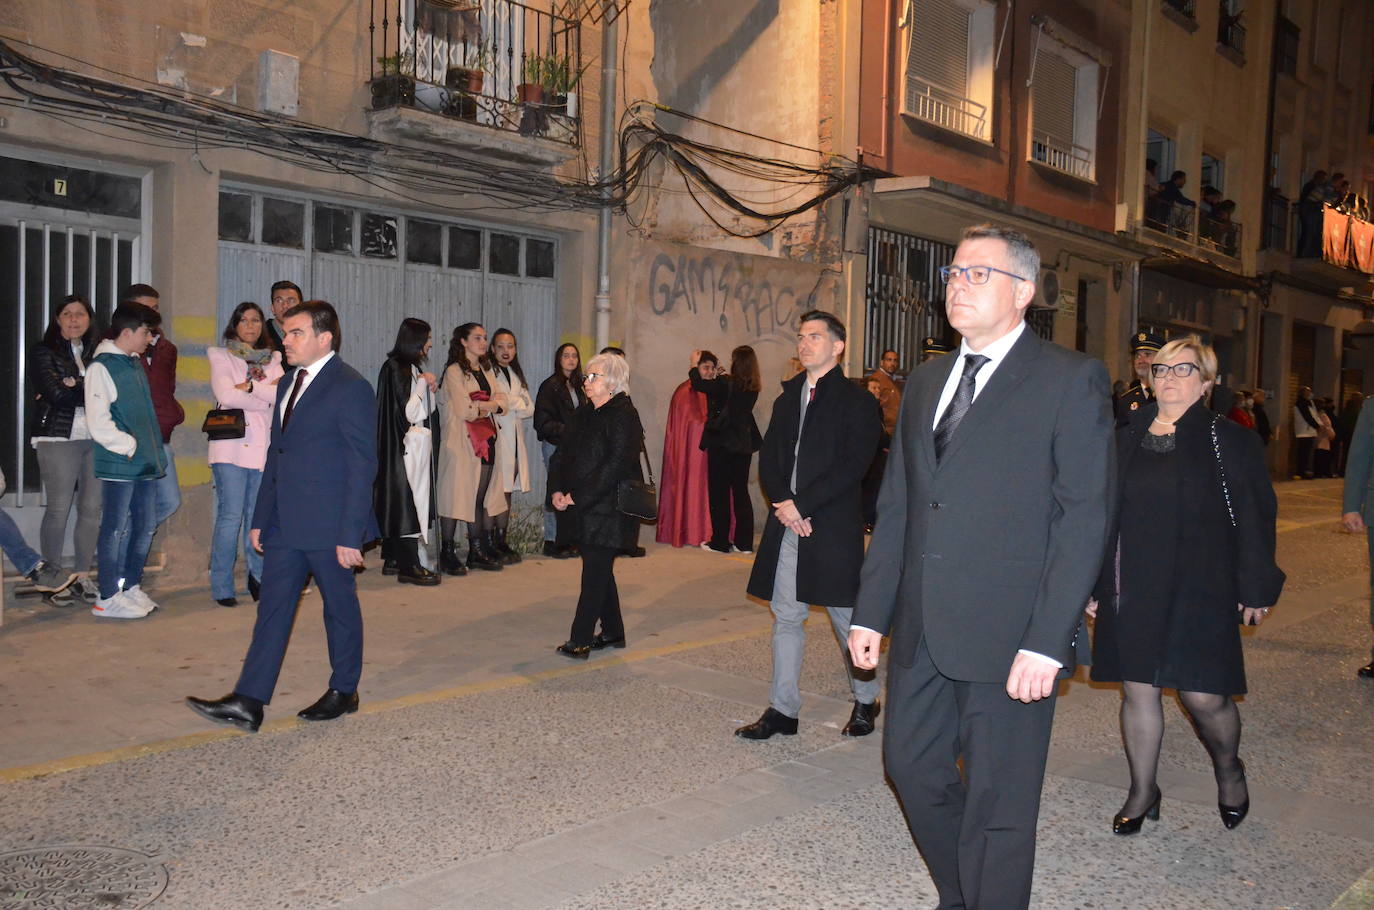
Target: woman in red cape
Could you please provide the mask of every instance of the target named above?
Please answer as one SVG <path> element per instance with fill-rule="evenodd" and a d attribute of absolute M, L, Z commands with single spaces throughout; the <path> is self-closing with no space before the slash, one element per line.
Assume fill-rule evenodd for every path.
<path fill-rule="evenodd" d="M 707 414 L 707 396 L 692 390 L 690 381 L 684 381 L 673 393 L 667 418 L 660 478 L 661 484 L 656 540 L 677 547 L 687 546 L 696 547 L 711 537 L 707 481 L 707 457 L 699 446 Z M 709 367 L 713 376 L 719 362 L 715 355 L 703 351 L 700 366 L 703 376 Z"/>

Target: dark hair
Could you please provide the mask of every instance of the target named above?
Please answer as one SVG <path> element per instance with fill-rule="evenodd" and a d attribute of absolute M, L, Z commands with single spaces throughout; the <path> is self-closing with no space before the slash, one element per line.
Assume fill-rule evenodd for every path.
<path fill-rule="evenodd" d="M 83 349 L 83 358 L 89 358 L 93 353 L 100 340 L 100 335 L 94 310 L 85 296 L 73 294 L 65 296 L 60 305 L 55 308 L 51 314 L 49 323 L 40 342 L 45 346 L 56 351 L 63 342 L 59 317 L 69 304 L 78 303 L 86 310 L 89 318 L 88 328 L 81 338 Z"/>
<path fill-rule="evenodd" d="M 553 376 L 576 390 L 581 388 L 583 380 L 581 364 L 580 351 L 575 344 L 567 342 L 560 345 L 555 352 L 553 362 Z M 570 375 L 565 377 L 561 365 L 562 354 L 570 348 L 578 355 L 578 362 Z"/>
<path fill-rule="evenodd" d="M 708 350 L 702 350 L 699 355 L 698 363 L 710 361 L 712 364 L 719 365 L 719 358 L 713 353 Z"/>
<path fill-rule="evenodd" d="M 839 318 L 829 312 L 813 309 L 803 314 L 799 319 L 798 326 L 809 321 L 820 321 L 826 324 L 828 330 L 832 337 L 842 342 L 847 342 L 845 325 Z"/>
<path fill-rule="evenodd" d="M 451 337 L 445 370 L 456 363 L 465 374 L 474 375 L 470 364 L 463 343 L 470 335 L 474 329 L 483 327 L 480 322 L 467 322 L 457 327 Z M 479 359 L 479 366 L 483 368 L 489 368 L 489 357 L 485 356 Z"/>
<path fill-rule="evenodd" d="M 1187 175 L 1185 171 L 1181 170 L 1175 170 L 1171 175 L 1168 182 L 1173 182 L 1182 177 L 1186 179 Z"/>
<path fill-rule="evenodd" d="M 236 330 L 245 312 L 252 310 L 256 311 L 263 324 L 263 329 L 253 347 L 257 349 L 264 349 L 271 346 L 266 329 L 266 317 L 260 306 L 252 301 L 245 301 L 237 305 L 230 317 L 222 336 L 224 341 L 233 341 L 240 340 Z"/>
<path fill-rule="evenodd" d="M 123 302 L 132 302 L 136 298 L 149 297 L 160 300 L 160 295 L 158 291 L 150 285 L 143 283 L 135 283 L 126 287 L 121 295 L 120 300 Z"/>
<path fill-rule="evenodd" d="M 410 366 L 418 367 L 425 359 L 424 348 L 432 335 L 432 329 L 429 323 L 419 318 L 407 317 L 400 324 L 394 345 L 387 356 Z"/>
<path fill-rule="evenodd" d="M 161 317 L 158 312 L 144 305 L 132 302 L 123 302 L 116 307 L 111 317 L 106 337 L 112 340 L 117 339 L 125 330 L 136 331 L 144 325 L 153 330 L 161 324 Z"/>
<path fill-rule="evenodd" d="M 616 346 L 605 346 L 598 354 L 615 354 L 628 359 L 628 356 L 623 348 Z"/>
<path fill-rule="evenodd" d="M 280 290 L 291 290 L 295 292 L 299 300 L 303 302 L 305 298 L 300 287 L 291 281 L 282 280 L 276 282 L 271 285 L 269 293 L 269 301 L 272 296 L 275 296 L 276 292 Z"/>
<path fill-rule="evenodd" d="M 494 354 L 495 339 L 502 335 L 509 335 L 513 341 L 517 343 L 517 352 L 511 361 L 510 368 L 519 378 L 522 384 L 528 387 L 528 382 L 518 359 L 518 341 L 513 331 L 503 327 L 497 329 L 491 337 L 492 346 L 489 350 L 490 358 L 493 364 L 499 363 Z"/>
<path fill-rule="evenodd" d="M 756 353 L 752 347 L 747 345 L 735 347 L 731 355 L 730 378 L 737 388 L 749 392 L 758 392 L 762 387 L 760 372 Z"/>
<path fill-rule="evenodd" d="M 299 315 L 310 315 L 313 332 L 317 335 L 328 331 L 331 335 L 331 348 L 336 354 L 341 348 L 341 330 L 337 313 L 331 304 L 322 300 L 309 300 L 293 306 L 283 314 L 283 320 Z"/>
<path fill-rule="evenodd" d="M 900 353 L 896 350 L 892 348 L 887 348 L 882 351 L 880 355 L 880 360 L 890 354 L 900 358 Z"/>
<path fill-rule="evenodd" d="M 1145 161 L 1145 168 L 1147 172 L 1154 172 L 1158 166 L 1158 162 L 1154 159 L 1148 157 Z"/>

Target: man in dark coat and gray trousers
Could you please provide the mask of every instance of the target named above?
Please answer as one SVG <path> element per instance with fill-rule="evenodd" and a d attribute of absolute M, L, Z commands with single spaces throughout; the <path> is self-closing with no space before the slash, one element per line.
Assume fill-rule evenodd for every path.
<path fill-rule="evenodd" d="M 846 329 L 838 318 L 820 310 L 802 315 L 798 335 L 798 357 L 805 370 L 783 383 L 760 453 L 760 483 L 771 506 L 748 586 L 748 594 L 770 601 L 773 614 L 773 669 L 770 706 L 757 721 L 735 731 L 743 739 L 766 739 L 777 733 L 796 734 L 801 701 L 799 680 L 805 643 L 804 625 L 811 604 L 825 605 L 838 640 L 856 704 L 843 734 L 858 737 L 873 732 L 879 682 L 871 671 L 855 671 L 844 648 L 863 557 L 864 524 L 860 484 L 874 457 L 882 431 L 882 413 L 875 398 L 845 377 L 838 361 L 845 347 Z"/>
<path fill-rule="evenodd" d="M 876 668 L 882 635 L 891 635 L 884 762 L 940 897 L 940 910 L 1013 910 L 1029 906 L 1039 802 L 1050 736 L 1057 679 L 1067 676 L 1087 643 L 1082 614 L 1103 557 L 1113 471 L 1110 383 L 1103 363 L 1042 340 L 1025 325 L 1024 312 L 1034 297 L 1040 257 L 1028 237 L 1012 229 L 986 225 L 968 230 L 946 270 L 948 322 L 964 337 L 959 352 L 922 365 L 909 377 L 877 507 L 877 522 L 866 557 L 848 645 L 855 665 Z"/>

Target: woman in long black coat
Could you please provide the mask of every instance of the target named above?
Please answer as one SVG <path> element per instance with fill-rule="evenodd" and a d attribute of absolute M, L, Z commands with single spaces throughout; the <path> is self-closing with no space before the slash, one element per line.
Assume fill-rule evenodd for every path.
<path fill-rule="evenodd" d="M 629 366 L 622 356 L 602 353 L 589 362 L 584 380 L 585 404 L 577 410 L 564 432 L 561 444 L 552 461 L 549 483 L 553 508 L 572 517 L 572 534 L 582 559 L 581 590 L 568 642 L 557 647 L 558 652 L 573 659 L 586 659 L 591 651 L 608 647 L 623 648 L 627 644 L 613 568 L 615 556 L 634 545 L 639 520 L 616 509 L 616 488 L 623 479 L 643 479 L 639 461 L 643 438 L 642 422 L 628 396 Z M 593 634 L 599 621 L 601 632 Z"/>
<path fill-rule="evenodd" d="M 757 358 L 752 347 L 746 345 L 734 348 L 729 373 L 710 379 L 702 378 L 698 366 L 699 352 L 694 353 L 689 378 L 693 390 L 706 394 L 708 401 L 708 416 L 699 447 L 707 453 L 708 495 L 712 535 L 701 547 L 723 553 L 729 553 L 732 547 L 739 552 L 752 553 L 754 548 L 754 518 L 748 483 L 753 453 L 759 450 L 762 440 L 753 413 L 762 386 Z M 732 540 L 731 529 L 732 505 L 734 523 Z"/>
<path fill-rule="evenodd" d="M 537 437 L 541 442 L 546 471 L 563 438 L 565 428 L 576 410 L 584 401 L 582 389 L 582 370 L 579 350 L 573 343 L 564 343 L 555 351 L 553 373 L 541 383 L 535 398 L 533 422 Z M 574 555 L 572 546 L 560 537 L 558 530 L 557 511 L 547 510 L 545 516 L 543 555 L 555 558 L 569 558 Z"/>
<path fill-rule="evenodd" d="M 1161 795 L 1155 779 L 1163 731 L 1161 689 L 1176 689 L 1213 761 L 1221 820 L 1233 829 L 1248 813 L 1249 801 L 1243 762 L 1237 757 L 1242 723 L 1233 696 L 1247 691 L 1238 623 L 1259 625 L 1279 598 L 1285 576 L 1275 563 L 1276 501 L 1256 434 L 1210 411 L 1202 399 L 1215 382 L 1216 355 L 1194 335 L 1165 344 L 1153 361 L 1151 383 L 1157 398 L 1117 431 L 1118 475 L 1115 533 L 1089 613 L 1096 615 L 1092 679 L 1122 682 L 1121 726 L 1132 780 L 1128 799 L 1112 823 L 1115 834 L 1136 834 L 1144 818 L 1158 819 Z"/>
<path fill-rule="evenodd" d="M 379 373 L 377 387 L 378 474 L 374 483 L 373 505 L 382 535 L 383 574 L 396 575 L 399 582 L 431 587 L 440 583 L 440 576 L 422 565 L 419 552 L 420 541 L 433 514 L 433 439 L 436 379 L 432 373 L 421 371 L 432 345 L 431 327 L 423 320 L 408 317 L 401 323 L 395 343 Z M 452 552 L 446 552 L 444 563 L 450 574 L 467 574 L 459 562 L 454 572 L 449 565 Z M 415 468 L 407 472 L 407 451 Z M 420 517 L 417 501 L 425 507 L 425 517 Z M 418 469 L 422 476 L 410 476 Z"/>

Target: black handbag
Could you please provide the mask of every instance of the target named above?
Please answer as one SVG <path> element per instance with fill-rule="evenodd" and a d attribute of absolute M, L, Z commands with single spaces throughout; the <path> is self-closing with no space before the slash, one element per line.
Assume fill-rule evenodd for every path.
<path fill-rule="evenodd" d="M 208 411 L 201 428 L 210 441 L 218 441 L 244 438 L 246 432 L 245 411 L 240 408 L 223 409 L 217 408 Z"/>
<path fill-rule="evenodd" d="M 630 478 L 623 479 L 618 482 L 615 494 L 615 508 L 621 513 L 645 521 L 656 521 L 658 512 L 657 503 L 657 492 L 652 470 L 645 448 L 641 439 L 641 451 L 648 474 L 648 481 Z"/>

